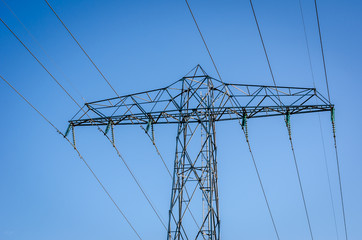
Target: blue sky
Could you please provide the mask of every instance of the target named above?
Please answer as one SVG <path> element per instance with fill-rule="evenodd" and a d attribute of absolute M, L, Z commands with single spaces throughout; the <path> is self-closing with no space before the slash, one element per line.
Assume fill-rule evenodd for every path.
<path fill-rule="evenodd" d="M 104 193 L 71 147 L 7 86 L 0 82 L 2 117 L 0 121 L 2 137 L 0 148 L 0 239 L 9 240 L 32 239 L 136 239 L 135 235 Z M 166 86 L 180 78 L 197 64 L 201 64 L 209 75 L 217 77 L 184 1 L 88 1 L 51 1 L 52 5 L 120 94 L 124 94 Z M 347 221 L 350 239 L 360 239 L 362 235 L 360 224 L 362 220 L 362 187 L 361 113 L 358 107 L 361 101 L 362 53 L 361 15 L 362 3 L 356 0 L 340 1 L 319 0 L 319 9 L 332 102 L 336 105 L 337 133 Z M 222 239 L 276 239 L 242 132 L 235 122 L 217 124 L 221 228 Z M 43 1 L 12 0 L 7 2 L 47 52 L 51 59 L 44 54 L 38 44 L 31 38 L 4 4 L 0 1 L 0 17 L 8 24 L 70 92 L 77 100 L 82 101 L 79 93 L 89 101 L 115 96 L 113 92 L 101 78 Z M 248 1 L 212 1 L 190 0 L 190 4 L 211 50 L 223 79 L 228 82 L 256 84 L 272 84 L 266 61 Z M 308 230 L 284 122 L 282 118 L 249 120 L 249 135 L 276 221 L 281 239 L 309 239 Z M 254 4 L 276 79 L 277 85 L 313 87 L 298 1 L 267 1 L 255 0 Z M 95 128 L 76 128 L 77 144 L 80 150 L 144 239 L 166 239 L 166 233 L 111 146 Z M 18 89 L 58 127 L 65 130 L 68 121 L 78 109 L 9 32 L 5 27 L 0 26 L 0 73 Z M 335 231 L 318 119 L 318 114 L 291 117 L 295 145 L 315 239 L 337 239 Z M 115 128 L 117 146 L 166 221 L 172 183 L 147 136 L 137 126 Z M 326 91 L 313 0 L 302 0 L 317 89 L 326 96 Z M 339 239 L 343 239 L 343 227 L 329 113 L 321 113 L 321 118 L 331 176 L 332 191 L 336 209 Z M 170 169 L 173 165 L 176 126 L 156 127 L 156 141 Z"/>

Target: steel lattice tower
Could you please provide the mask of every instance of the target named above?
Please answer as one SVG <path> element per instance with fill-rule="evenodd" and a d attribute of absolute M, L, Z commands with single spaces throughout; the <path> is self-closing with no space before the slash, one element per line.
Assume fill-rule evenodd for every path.
<path fill-rule="evenodd" d="M 272 86 L 237 84 L 225 83 L 210 76 L 198 65 L 184 77 L 167 87 L 103 100 L 86 103 L 82 110 L 77 113 L 73 119 L 69 121 L 71 127 L 100 125 L 106 127 L 106 132 L 115 125 L 144 125 L 147 131 L 155 125 L 170 124 L 177 124 L 176 146 L 168 225 L 167 239 L 201 239 L 220 240 L 220 223 L 217 166 L 217 155 L 215 123 L 219 121 L 237 120 L 244 126 L 247 119 L 260 117 L 285 116 L 289 119 L 290 115 L 297 114 L 327 111 L 333 111 L 334 106 L 314 88 Z M 190 208 L 197 211 L 195 216 L 191 213 Z M 199 142 L 201 132 L 201 148 Z"/>

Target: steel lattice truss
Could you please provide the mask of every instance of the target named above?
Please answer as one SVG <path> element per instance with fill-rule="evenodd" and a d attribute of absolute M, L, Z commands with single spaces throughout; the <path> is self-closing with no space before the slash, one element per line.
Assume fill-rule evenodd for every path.
<path fill-rule="evenodd" d="M 120 125 L 143 124 L 148 128 L 156 124 L 178 124 L 176 142 L 176 147 L 167 239 L 220 239 L 220 221 L 219 214 L 215 133 L 215 123 L 220 121 L 245 119 L 327 111 L 332 111 L 333 105 L 314 88 L 253 85 L 225 83 L 210 76 L 198 65 L 184 77 L 167 87 L 88 103 L 69 121 L 72 126 L 111 125 Z M 202 214 L 191 215 L 189 209 L 202 210 Z M 202 134 L 201 140 L 195 136 L 200 130 Z M 195 150 L 189 146 L 200 146 Z"/>
<path fill-rule="evenodd" d="M 221 121 L 237 119 L 241 117 L 246 113 L 247 118 L 264 117 L 270 116 L 285 115 L 289 109 L 290 114 L 297 114 L 311 112 L 330 111 L 333 106 L 314 88 L 254 85 L 224 83 L 207 75 L 199 66 L 195 75 L 186 76 L 167 87 L 113 98 L 86 103 L 84 107 L 86 115 L 82 109 L 78 113 L 70 122 L 73 126 L 102 125 L 107 125 L 111 120 L 113 125 L 146 124 L 151 120 L 153 124 L 160 124 L 179 123 L 180 116 L 184 117 L 187 115 L 189 119 L 189 123 L 197 122 L 197 114 L 202 114 L 208 109 L 202 103 L 207 98 L 208 94 L 212 92 L 214 96 L 212 105 L 213 109 L 212 114 L 215 121 Z M 187 95 L 187 100 L 180 102 L 181 98 Z"/>

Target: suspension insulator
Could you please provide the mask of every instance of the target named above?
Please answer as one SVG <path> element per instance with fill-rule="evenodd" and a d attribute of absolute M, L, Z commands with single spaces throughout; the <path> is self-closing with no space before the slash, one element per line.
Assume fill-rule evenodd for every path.
<path fill-rule="evenodd" d="M 288 108 L 286 115 L 286 119 L 285 119 L 287 127 L 290 128 L 290 112 Z"/>
<path fill-rule="evenodd" d="M 246 126 L 247 124 L 247 117 L 245 112 L 243 115 L 242 123 L 242 127 Z"/>
<path fill-rule="evenodd" d="M 75 134 L 74 128 L 73 124 L 71 127 L 73 140 L 73 145 L 75 149 L 76 147 Z"/>
<path fill-rule="evenodd" d="M 64 137 L 68 137 L 67 136 L 69 133 L 72 127 L 72 126 L 73 125 L 69 124 L 66 131 L 64 135 Z"/>
<path fill-rule="evenodd" d="M 111 132 L 113 145 L 115 143 L 114 130 L 114 126 L 115 125 L 111 124 Z"/>
<path fill-rule="evenodd" d="M 334 107 L 332 107 L 331 112 L 331 120 L 332 124 L 333 136 L 335 137 L 336 132 L 335 125 L 335 111 Z"/>
<path fill-rule="evenodd" d="M 286 125 L 288 132 L 289 138 L 291 141 L 292 136 L 291 135 L 291 130 L 290 117 L 290 113 L 289 109 L 287 109 L 286 117 L 285 119 Z"/>
<path fill-rule="evenodd" d="M 152 141 L 156 140 L 155 139 L 154 134 L 154 127 L 152 123 L 151 125 L 152 137 Z"/>
<path fill-rule="evenodd" d="M 105 130 L 105 133 L 104 133 L 106 136 L 108 132 L 111 125 L 111 121 L 109 121 Z"/>
<path fill-rule="evenodd" d="M 153 119 L 149 118 L 147 125 L 145 129 L 145 130 L 147 134 L 152 124 L 152 120 Z"/>
<path fill-rule="evenodd" d="M 331 112 L 331 120 L 333 124 L 335 121 L 335 111 L 334 107 L 332 107 Z"/>
<path fill-rule="evenodd" d="M 247 121 L 247 115 L 245 111 L 243 114 L 242 123 L 241 121 L 241 126 L 245 134 L 246 139 L 248 142 L 248 136 Z"/>

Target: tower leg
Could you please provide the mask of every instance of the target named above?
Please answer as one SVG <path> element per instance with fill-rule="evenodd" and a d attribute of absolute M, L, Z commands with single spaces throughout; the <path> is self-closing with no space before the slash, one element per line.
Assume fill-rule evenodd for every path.
<path fill-rule="evenodd" d="M 195 239 L 219 240 L 220 225 L 219 214 L 217 176 L 216 146 L 215 139 L 215 125 L 209 113 L 200 118 L 198 123 L 190 123 L 186 120 L 179 123 L 176 140 L 176 146 L 172 190 L 169 214 L 168 233 L 167 240 Z M 197 138 L 195 133 L 201 130 L 204 136 L 201 142 L 201 149 L 191 149 L 191 146 L 196 146 L 193 143 Z M 195 216 L 191 213 L 194 210 L 199 213 L 203 212 L 203 214 Z"/>

